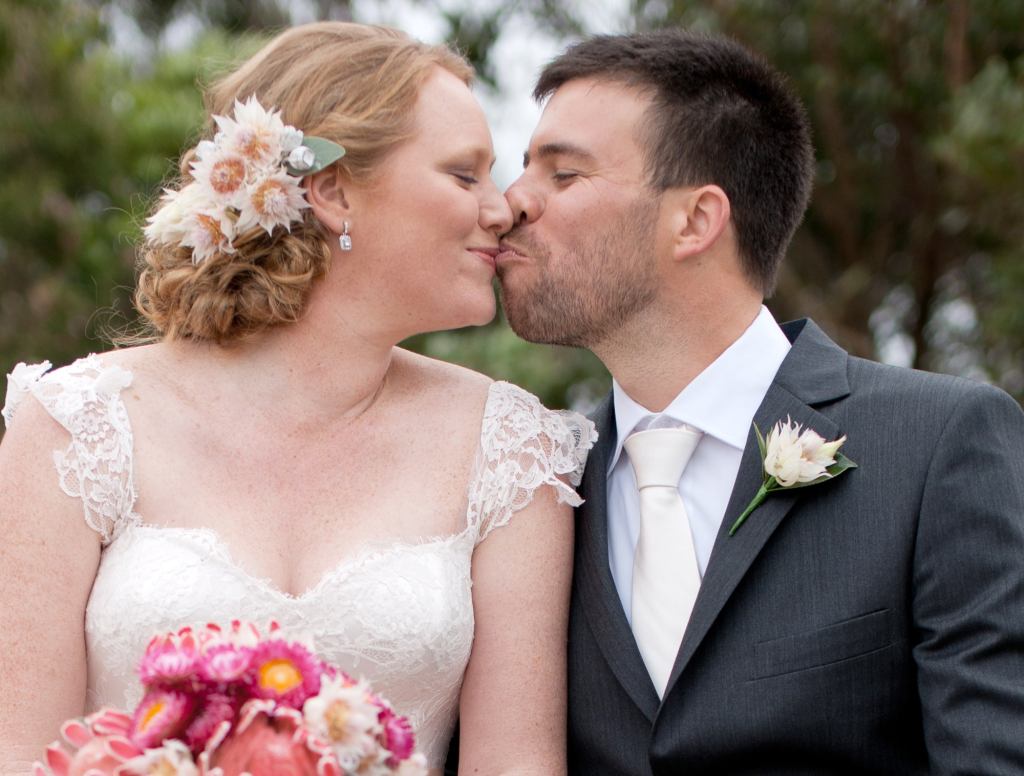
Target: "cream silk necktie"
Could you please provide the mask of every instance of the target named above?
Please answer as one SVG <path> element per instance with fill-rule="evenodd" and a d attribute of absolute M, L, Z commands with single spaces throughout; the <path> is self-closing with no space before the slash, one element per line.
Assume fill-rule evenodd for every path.
<path fill-rule="evenodd" d="M 700 577 L 688 518 L 678 491 L 679 480 L 701 436 L 700 432 L 688 426 L 678 428 L 663 428 L 634 432 L 623 443 L 635 474 L 640 497 L 640 529 L 634 560 L 631 601 L 633 634 L 659 697 L 663 696 L 700 584 Z"/>

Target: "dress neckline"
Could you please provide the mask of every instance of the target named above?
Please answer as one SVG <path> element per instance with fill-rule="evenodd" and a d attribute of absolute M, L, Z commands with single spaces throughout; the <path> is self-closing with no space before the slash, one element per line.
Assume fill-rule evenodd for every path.
<path fill-rule="evenodd" d="M 110 547 L 125 538 L 147 533 L 158 537 L 177 538 L 196 544 L 201 544 L 203 549 L 214 554 L 227 569 L 247 583 L 278 599 L 294 603 L 304 602 L 315 598 L 336 579 L 351 575 L 358 569 L 389 556 L 412 551 L 431 551 L 448 545 L 455 546 L 469 537 L 472 526 L 468 525 L 460 532 L 447 535 L 430 536 L 412 540 L 372 540 L 364 543 L 355 551 L 343 557 L 339 562 L 325 570 L 314 584 L 301 593 L 292 593 L 282 589 L 268 577 L 262 577 L 251 573 L 236 559 L 230 546 L 216 530 L 206 527 L 190 527 L 166 526 L 139 522 L 128 526 Z"/>
<path fill-rule="evenodd" d="M 465 524 L 461 531 L 446 535 L 430 535 L 409 539 L 389 541 L 384 539 L 368 541 L 333 565 L 325 569 L 313 585 L 301 593 L 292 593 L 279 587 L 267 576 L 253 575 L 238 561 L 230 545 L 215 529 L 204 526 L 171 526 L 145 522 L 144 517 L 134 509 L 140 496 L 136 485 L 134 461 L 135 455 L 132 421 L 120 391 L 115 391 L 112 398 L 120 407 L 126 422 L 125 432 L 128 457 L 127 476 L 130 501 L 125 530 L 162 532 L 169 536 L 176 536 L 194 541 L 199 537 L 205 538 L 205 547 L 215 552 L 225 566 L 235 574 L 269 594 L 285 601 L 300 602 L 314 598 L 336 578 L 383 556 L 424 547 L 440 546 L 446 543 L 455 544 L 471 534 L 475 526 L 470 518 L 471 507 L 468 496 L 473 480 L 477 475 L 476 464 L 471 469 L 471 479 L 463 512 Z M 134 376 L 132 370 L 113 364 L 106 364 L 95 354 L 90 354 L 75 363 L 93 369 L 100 375 L 106 372 L 123 373 L 131 380 Z M 504 381 L 494 381 L 489 385 L 483 413 L 486 418 L 487 409 L 499 386 L 510 385 Z M 479 441 L 474 459 L 480 455 Z M 115 535 L 111 545 L 120 537 Z"/>

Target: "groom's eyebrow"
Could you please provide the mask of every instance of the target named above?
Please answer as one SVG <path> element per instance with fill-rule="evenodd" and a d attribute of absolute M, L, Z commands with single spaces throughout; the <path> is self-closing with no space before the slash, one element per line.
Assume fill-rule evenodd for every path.
<path fill-rule="evenodd" d="M 592 154 L 581 147 L 568 143 L 555 142 L 557 143 L 547 143 L 539 146 L 536 153 L 536 158 L 541 159 L 556 156 L 564 156 L 573 157 L 585 162 L 593 162 L 597 159 Z M 524 154 L 523 164 L 524 168 L 528 166 L 532 158 L 528 150 Z"/>

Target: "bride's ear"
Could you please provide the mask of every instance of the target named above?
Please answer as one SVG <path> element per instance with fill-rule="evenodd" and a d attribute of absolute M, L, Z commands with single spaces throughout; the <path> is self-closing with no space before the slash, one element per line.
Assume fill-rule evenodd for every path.
<path fill-rule="evenodd" d="M 351 206 L 345 189 L 351 185 L 341 174 L 336 166 L 311 175 L 307 180 L 306 198 L 314 214 L 320 222 L 335 234 L 342 234 L 346 220 L 351 222 Z"/>

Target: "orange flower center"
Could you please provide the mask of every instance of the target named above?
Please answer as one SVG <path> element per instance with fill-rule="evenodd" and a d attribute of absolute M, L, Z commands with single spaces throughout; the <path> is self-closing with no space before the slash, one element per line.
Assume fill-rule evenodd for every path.
<path fill-rule="evenodd" d="M 255 210 L 262 215 L 275 214 L 280 210 L 281 204 L 286 198 L 283 186 L 277 181 L 273 180 L 269 180 L 264 183 L 253 193 L 252 198 L 253 205 Z"/>
<path fill-rule="evenodd" d="M 253 160 L 258 160 L 264 154 L 269 151 L 269 145 L 263 133 L 259 131 L 248 131 L 242 135 L 237 146 L 238 150 L 247 158 Z"/>
<path fill-rule="evenodd" d="M 208 215 L 201 213 L 196 215 L 198 221 L 208 234 L 211 240 L 216 243 L 223 239 L 224 235 L 218 219 Z"/>
<path fill-rule="evenodd" d="M 237 190 L 244 183 L 245 173 L 245 164 L 240 158 L 228 158 L 217 162 L 213 166 L 210 173 L 210 185 L 218 194 L 229 194 Z"/>
<path fill-rule="evenodd" d="M 345 727 L 350 714 L 350 708 L 345 702 L 340 700 L 334 702 L 326 711 L 324 716 L 327 723 L 329 740 L 334 741 L 342 741 L 345 737 L 346 732 Z"/>
<path fill-rule="evenodd" d="M 302 683 L 302 674 L 291 661 L 284 659 L 275 659 L 264 663 L 259 670 L 259 681 L 262 688 L 271 689 L 280 694 L 285 694 Z"/>
<path fill-rule="evenodd" d="M 158 701 L 152 704 L 147 710 L 140 723 L 140 730 L 142 731 L 146 730 L 153 720 L 156 717 L 163 711 L 166 705 L 164 702 Z"/>

